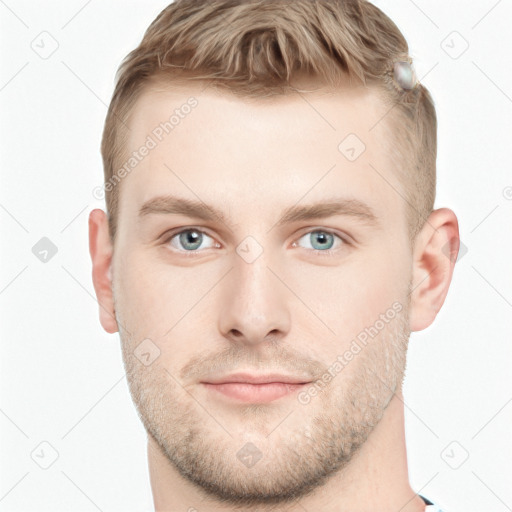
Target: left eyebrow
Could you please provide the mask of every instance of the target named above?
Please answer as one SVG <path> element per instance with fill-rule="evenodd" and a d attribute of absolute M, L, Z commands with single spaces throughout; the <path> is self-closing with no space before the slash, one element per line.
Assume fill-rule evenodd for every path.
<path fill-rule="evenodd" d="M 278 227 L 295 222 L 307 220 L 322 219 L 337 215 L 352 217 L 371 227 L 376 227 L 380 225 L 379 219 L 371 207 L 362 201 L 350 198 L 332 198 L 313 204 L 300 206 L 296 205 L 285 209 L 280 219 L 276 224 Z M 168 195 L 154 197 L 143 204 L 139 211 L 139 218 L 152 214 L 171 214 L 182 215 L 206 221 L 212 221 L 216 220 L 228 225 L 230 220 L 219 210 L 214 207 L 203 202 Z"/>
<path fill-rule="evenodd" d="M 278 227 L 289 223 L 306 220 L 322 219 L 337 215 L 352 217 L 371 227 L 376 227 L 380 224 L 377 216 L 369 205 L 357 199 L 339 198 L 334 198 L 317 203 L 303 206 L 294 206 L 287 209 L 277 224 Z"/>

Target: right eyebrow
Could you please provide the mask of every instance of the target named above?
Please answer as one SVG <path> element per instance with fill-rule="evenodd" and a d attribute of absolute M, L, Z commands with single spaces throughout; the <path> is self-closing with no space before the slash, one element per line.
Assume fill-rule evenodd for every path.
<path fill-rule="evenodd" d="M 145 202 L 139 211 L 139 217 L 143 217 L 152 214 L 169 214 L 182 215 L 206 221 L 217 220 L 227 223 L 227 218 L 221 211 L 200 201 L 192 200 L 169 195 L 165 196 L 157 196 Z"/>

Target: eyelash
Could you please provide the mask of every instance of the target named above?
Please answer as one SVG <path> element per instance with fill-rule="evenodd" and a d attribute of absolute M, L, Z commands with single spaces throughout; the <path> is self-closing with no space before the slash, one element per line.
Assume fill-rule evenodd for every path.
<path fill-rule="evenodd" d="M 205 235 L 213 239 L 209 234 L 201 229 L 192 226 L 172 232 L 163 240 L 163 244 L 166 245 L 176 236 L 188 231 L 194 231 Z M 335 232 L 330 230 L 316 227 L 302 234 L 298 239 L 299 240 L 306 235 L 315 232 L 320 232 L 330 234 L 340 239 L 343 245 L 352 245 L 346 238 L 339 235 Z M 319 250 L 317 249 L 305 249 L 313 252 L 316 256 L 323 257 L 332 257 L 342 248 L 340 247 L 336 249 Z M 186 257 L 196 257 L 200 250 L 190 251 L 186 251 L 171 249 L 171 251 L 184 255 Z"/>

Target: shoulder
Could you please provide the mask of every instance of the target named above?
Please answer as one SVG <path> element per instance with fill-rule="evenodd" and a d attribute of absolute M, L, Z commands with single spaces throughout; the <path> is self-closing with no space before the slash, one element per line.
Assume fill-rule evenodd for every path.
<path fill-rule="evenodd" d="M 440 507 L 440 506 L 429 500 L 423 496 L 420 495 L 421 499 L 422 498 L 426 505 L 425 512 L 446 512 L 448 511 L 443 511 Z"/>

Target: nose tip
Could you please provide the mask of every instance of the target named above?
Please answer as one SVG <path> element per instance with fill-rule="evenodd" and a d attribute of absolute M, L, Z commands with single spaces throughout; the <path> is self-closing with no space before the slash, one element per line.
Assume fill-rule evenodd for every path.
<path fill-rule="evenodd" d="M 290 315 L 285 288 L 268 268 L 263 255 L 255 261 L 249 264 L 240 258 L 236 265 L 234 271 L 224 284 L 219 312 L 219 329 L 223 336 L 234 342 L 244 343 L 252 345 L 271 340 L 275 341 L 289 331 Z"/>

